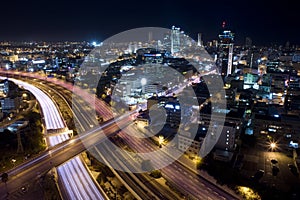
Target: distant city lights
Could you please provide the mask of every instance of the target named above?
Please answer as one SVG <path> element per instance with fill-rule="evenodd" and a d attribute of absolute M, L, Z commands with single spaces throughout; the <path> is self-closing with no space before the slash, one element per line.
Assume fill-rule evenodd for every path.
<path fill-rule="evenodd" d="M 142 78 L 141 81 L 141 85 L 143 86 L 147 84 L 147 79 L 146 78 Z"/>
<path fill-rule="evenodd" d="M 98 47 L 102 45 L 102 42 L 98 43 L 95 41 L 93 41 L 92 44 L 94 47 Z"/>

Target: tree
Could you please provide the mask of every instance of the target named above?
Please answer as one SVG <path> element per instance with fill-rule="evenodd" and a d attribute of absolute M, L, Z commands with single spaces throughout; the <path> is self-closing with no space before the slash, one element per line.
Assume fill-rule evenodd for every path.
<path fill-rule="evenodd" d="M 3 183 L 4 182 L 5 183 L 5 187 L 6 187 L 7 194 L 9 194 L 8 191 L 7 184 L 8 178 L 8 174 L 7 173 L 3 173 L 1 177 Z"/>
<path fill-rule="evenodd" d="M 40 120 L 41 117 L 39 113 L 37 112 L 31 112 L 29 116 L 28 115 L 29 121 L 29 123 L 33 125 L 37 122 L 36 121 Z"/>
<path fill-rule="evenodd" d="M 13 142 L 15 138 L 15 137 L 12 132 L 7 129 L 4 129 L 3 133 L 1 134 L 0 135 L 0 142 L 1 146 L 11 145 Z"/>
<path fill-rule="evenodd" d="M 154 170 L 150 173 L 150 177 L 151 176 L 154 178 L 160 178 L 162 175 L 160 170 Z"/>

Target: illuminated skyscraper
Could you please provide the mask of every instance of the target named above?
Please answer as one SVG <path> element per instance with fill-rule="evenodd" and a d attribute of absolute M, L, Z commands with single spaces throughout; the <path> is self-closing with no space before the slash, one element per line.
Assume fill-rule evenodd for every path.
<path fill-rule="evenodd" d="M 198 33 L 198 44 L 197 42 L 198 46 L 203 46 L 202 38 L 202 34 L 200 33 Z"/>
<path fill-rule="evenodd" d="M 232 73 L 232 69 L 233 53 L 234 35 L 230 30 L 226 30 L 225 27 L 225 23 L 224 21 L 222 25 L 223 31 L 219 36 L 219 49 L 218 64 L 221 68 L 221 74 L 224 75 L 228 75 Z"/>
<path fill-rule="evenodd" d="M 180 51 L 180 28 L 173 26 L 172 25 L 171 34 L 171 53 L 173 54 Z"/>

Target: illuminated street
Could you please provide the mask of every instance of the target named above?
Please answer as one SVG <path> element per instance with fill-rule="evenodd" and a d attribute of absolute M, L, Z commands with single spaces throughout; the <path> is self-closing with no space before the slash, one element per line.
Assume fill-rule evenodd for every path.
<path fill-rule="evenodd" d="M 299 15 L 300 1 L 269 2 L 256 0 L 248 1 L 141 1 L 36 1 L 16 1 L 1 1 L 0 67 L 0 200 L 205 200 L 300 200 L 300 58 Z"/>
<path fill-rule="evenodd" d="M 104 199 L 99 191 L 99 189 L 93 181 L 90 176 L 87 170 L 78 156 L 66 163 L 58 167 L 57 169 L 59 177 L 57 178 L 61 179 L 62 186 L 67 194 L 67 198 L 74 199 L 74 197 L 81 197 L 84 199 Z M 46 130 L 52 132 L 56 130 L 59 132 L 54 136 L 48 136 L 49 142 L 51 147 L 70 139 L 70 137 L 61 115 L 58 110 L 52 99 L 50 99 L 47 95 L 37 88 L 27 83 L 13 79 L 12 80 L 16 83 L 21 86 L 33 93 L 36 97 L 41 106 L 46 124 Z M 79 173 L 83 175 L 78 179 L 77 177 Z M 87 186 L 83 190 L 83 185 Z M 65 176 L 67 172 L 68 176 Z M 89 194 L 90 196 L 86 195 Z"/>

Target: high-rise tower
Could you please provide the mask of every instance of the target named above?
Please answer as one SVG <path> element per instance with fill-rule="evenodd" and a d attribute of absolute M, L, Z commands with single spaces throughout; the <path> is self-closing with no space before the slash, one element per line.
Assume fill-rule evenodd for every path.
<path fill-rule="evenodd" d="M 197 42 L 198 46 L 203 46 L 202 38 L 202 34 L 200 33 L 198 33 L 198 44 Z"/>
<path fill-rule="evenodd" d="M 218 62 L 219 67 L 220 66 L 222 75 L 228 75 L 232 73 L 233 52 L 234 38 L 234 33 L 233 33 L 229 30 L 225 29 L 225 22 L 223 22 L 222 25 L 223 30 L 221 34 L 219 36 L 218 53 L 219 51 Z"/>
<path fill-rule="evenodd" d="M 173 26 L 172 25 L 171 34 L 171 53 L 173 54 L 180 51 L 180 28 Z"/>

